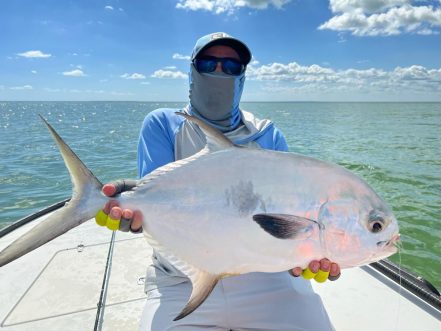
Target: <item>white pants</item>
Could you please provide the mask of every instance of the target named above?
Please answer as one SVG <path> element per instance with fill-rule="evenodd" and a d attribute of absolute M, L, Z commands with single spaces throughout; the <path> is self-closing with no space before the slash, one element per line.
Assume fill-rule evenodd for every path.
<path fill-rule="evenodd" d="M 220 281 L 205 302 L 192 313 L 179 321 L 173 322 L 188 300 L 192 289 L 191 284 L 187 282 L 150 291 L 147 294 L 147 301 L 141 319 L 141 330 L 153 331 L 230 330 L 259 330 L 263 331 L 280 330 L 292 331 L 301 330 L 325 331 L 334 329 L 330 321 L 319 296 L 314 293 L 309 282 L 303 279 L 290 276 L 287 272 L 270 274 L 266 273 L 255 273 L 227 278 Z"/>

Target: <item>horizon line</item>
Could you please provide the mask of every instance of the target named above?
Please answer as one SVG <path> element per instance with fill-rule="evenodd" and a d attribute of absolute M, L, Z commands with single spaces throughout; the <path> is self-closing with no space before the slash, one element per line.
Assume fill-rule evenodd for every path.
<path fill-rule="evenodd" d="M 296 100 L 274 101 L 254 101 L 249 100 L 245 101 L 241 101 L 240 103 L 441 103 L 441 100 L 409 100 L 405 101 L 401 100 L 388 101 L 376 100 L 352 101 L 338 100 L 319 100 L 321 101 L 313 100 Z M 161 103 L 188 103 L 188 101 L 179 101 L 174 100 L 170 101 L 159 100 L 0 100 L 0 103 L 7 102 L 135 102 L 140 103 L 145 102 L 154 103 L 152 102 Z"/>

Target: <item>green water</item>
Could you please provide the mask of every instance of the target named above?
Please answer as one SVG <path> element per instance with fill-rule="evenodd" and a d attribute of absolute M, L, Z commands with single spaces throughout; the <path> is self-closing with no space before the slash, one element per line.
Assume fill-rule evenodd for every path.
<path fill-rule="evenodd" d="M 400 224 L 403 244 L 401 255 L 401 264 L 431 281 L 437 288 L 441 288 L 441 103 L 243 103 L 243 108 L 251 111 L 260 117 L 271 118 L 286 136 L 290 150 L 334 162 L 346 167 L 362 177 L 391 205 Z M 139 129 L 145 114 L 158 107 L 181 107 L 184 103 L 87 102 L 0 102 L 0 227 L 38 210 L 48 205 L 70 196 L 71 185 L 68 174 L 49 134 L 36 114 L 41 114 L 48 119 L 83 160 L 103 182 L 118 178 L 136 177 L 136 148 Z M 397 255 L 392 258 L 396 263 L 400 260 Z"/>

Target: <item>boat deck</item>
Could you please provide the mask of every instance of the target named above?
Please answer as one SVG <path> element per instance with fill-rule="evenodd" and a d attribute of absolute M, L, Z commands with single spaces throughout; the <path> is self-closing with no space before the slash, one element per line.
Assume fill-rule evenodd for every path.
<path fill-rule="evenodd" d="M 93 221 L 89 221 L 0 269 L 0 330 L 93 330 L 95 323 L 111 235 L 110 231 L 96 226 Z M 343 275 L 338 281 L 321 284 L 313 282 L 314 290 L 319 293 L 337 330 L 412 330 L 441 331 L 441 312 L 399 286 L 371 267 L 367 267 L 344 270 Z M 145 302 L 144 285 L 145 269 L 151 250 L 142 235 L 117 232 L 115 243 L 102 329 L 107 330 L 137 330 L 141 312 Z M 0 239 L 0 250 L 44 219 L 44 216 L 15 230 Z"/>

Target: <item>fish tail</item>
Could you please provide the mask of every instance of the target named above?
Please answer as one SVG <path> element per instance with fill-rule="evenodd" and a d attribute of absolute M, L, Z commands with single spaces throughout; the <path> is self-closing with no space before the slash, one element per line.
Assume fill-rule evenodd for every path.
<path fill-rule="evenodd" d="M 50 124 L 40 115 L 39 115 L 46 125 L 56 143 L 63 158 L 66 166 L 70 174 L 73 187 L 72 199 L 64 206 L 48 216 L 48 218 L 44 220 L 29 231 L 17 239 L 0 252 L 0 267 L 11 262 L 57 237 L 71 229 L 92 218 L 102 206 L 108 198 L 101 193 L 102 184 L 85 165 L 64 141 Z"/>

